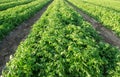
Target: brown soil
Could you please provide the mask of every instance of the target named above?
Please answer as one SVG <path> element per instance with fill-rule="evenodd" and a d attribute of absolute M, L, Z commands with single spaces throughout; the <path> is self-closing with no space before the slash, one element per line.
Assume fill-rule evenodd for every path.
<path fill-rule="evenodd" d="M 9 36 L 8 34 L 2 42 L 0 42 L 0 73 L 1 75 L 2 70 L 4 67 L 7 61 L 8 63 L 10 55 L 14 54 L 16 49 L 17 49 L 17 47 L 20 43 L 22 41 L 26 38 L 30 31 L 31 27 L 41 16 L 50 4 L 52 1 L 50 3 L 41 9 L 41 10 L 28 20 L 23 23 L 17 27 L 11 32 L 10 31 Z"/>
<path fill-rule="evenodd" d="M 79 14 L 80 12 L 80 15 L 94 27 L 102 37 L 104 41 L 114 46 L 116 46 L 120 48 L 120 38 L 116 37 L 118 36 L 116 35 L 110 30 L 106 28 L 100 23 L 98 22 L 94 19 L 88 15 L 84 12 L 82 11 L 77 7 L 68 1 L 67 1 Z"/>

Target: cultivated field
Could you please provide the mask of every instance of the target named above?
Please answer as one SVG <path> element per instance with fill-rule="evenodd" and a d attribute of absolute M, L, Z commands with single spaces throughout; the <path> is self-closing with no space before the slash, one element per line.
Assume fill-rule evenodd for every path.
<path fill-rule="evenodd" d="M 118 0 L 80 0 L 20 0 L 1 0 L 0 3 L 0 71 L 1 77 L 120 77 L 120 1 Z"/>

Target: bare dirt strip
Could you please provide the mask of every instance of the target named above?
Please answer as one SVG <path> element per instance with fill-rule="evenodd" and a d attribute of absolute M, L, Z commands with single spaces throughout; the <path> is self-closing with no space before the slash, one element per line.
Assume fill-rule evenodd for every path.
<path fill-rule="evenodd" d="M 94 19 L 88 15 L 84 12 L 82 11 L 77 7 L 73 4 L 71 2 L 67 1 L 69 5 L 73 7 L 79 14 L 80 12 L 80 15 L 94 27 L 102 37 L 104 41 L 114 46 L 116 46 L 120 48 L 120 38 L 118 37 L 116 37 L 118 36 L 114 34 L 116 33 L 114 33 L 110 30 L 106 28 L 100 23 L 98 22 Z"/>
<path fill-rule="evenodd" d="M 23 23 L 17 27 L 11 32 L 10 33 L 10 34 L 6 36 L 4 40 L 1 42 L 0 43 L 0 76 L 2 71 L 2 70 L 4 67 L 7 61 L 8 63 L 10 55 L 14 54 L 16 49 L 17 49 L 17 47 L 20 43 L 22 41 L 26 38 L 30 31 L 31 27 L 41 16 L 45 11 L 47 8 L 52 2 L 52 1 L 49 3 L 44 7 L 37 13 L 32 17 L 28 20 Z"/>

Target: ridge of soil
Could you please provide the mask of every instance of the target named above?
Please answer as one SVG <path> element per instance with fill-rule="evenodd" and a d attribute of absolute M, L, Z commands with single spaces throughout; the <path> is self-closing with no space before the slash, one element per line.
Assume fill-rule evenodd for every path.
<path fill-rule="evenodd" d="M 112 45 L 120 48 L 120 38 L 116 36 L 118 35 L 114 34 L 116 33 L 112 33 L 114 32 L 106 28 L 100 23 L 98 22 L 94 19 L 81 10 L 76 6 L 70 2 L 68 1 L 66 1 L 69 5 L 73 7 L 84 19 L 85 20 L 91 24 L 94 28 L 94 30 L 95 28 L 97 32 L 98 30 L 99 35 L 104 39 L 102 40 Z"/>
<path fill-rule="evenodd" d="M 51 4 L 53 0 L 51 0 L 48 4 L 43 7 L 42 9 L 29 19 L 18 26 L 4 38 L 0 43 L 0 76 L 2 74 L 2 70 L 3 70 L 6 64 L 6 62 L 10 61 L 9 60 L 10 55 L 12 55 L 16 52 L 15 51 L 20 43 L 22 41 L 26 38 L 29 33 L 31 29 L 31 27 L 42 15 L 46 10 L 50 4 Z"/>

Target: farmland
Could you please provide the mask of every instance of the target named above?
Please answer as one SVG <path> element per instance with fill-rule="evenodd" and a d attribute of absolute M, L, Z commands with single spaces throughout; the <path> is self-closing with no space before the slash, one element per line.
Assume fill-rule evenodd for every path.
<path fill-rule="evenodd" d="M 16 27 L 14 26 L 16 26 L 22 22 L 29 18 L 44 6 L 49 0 L 46 1 L 42 0 L 38 0 L 34 1 L 28 4 L 24 4 L 19 6 L 17 6 L 13 8 L 8 9 L 4 11 L 1 11 L 0 14 L 0 40 L 13 29 Z M 39 4 L 40 3 L 42 4 Z M 35 6 L 36 5 L 38 6 Z"/>
<path fill-rule="evenodd" d="M 101 23 L 105 25 L 104 26 L 111 30 L 115 33 L 120 37 L 120 6 L 119 8 L 118 2 L 120 5 L 120 2 L 118 0 L 117 2 L 113 0 L 114 1 L 110 1 L 111 2 L 111 6 L 110 3 L 106 3 L 109 2 L 109 0 L 105 1 L 97 0 L 91 0 L 93 1 L 89 0 L 88 1 L 76 0 L 68 0 L 71 2 L 81 9 L 82 10 L 84 11 L 92 17 L 94 18 Z M 116 8 L 115 6 L 114 6 L 115 4 L 118 5 Z M 80 1 L 80 5 L 79 3 Z"/>
<path fill-rule="evenodd" d="M 98 2 L 100 1 L 94 0 L 89 0 L 85 1 L 81 0 L 37 0 L 34 1 L 32 0 L 26 1 L 28 0 L 17 1 L 19 0 L 8 0 L 11 1 L 7 3 L 7 0 L 4 0 L 0 2 L 0 8 L 2 8 L 1 12 L 0 13 L 0 38 L 1 42 L 2 42 L 6 36 L 9 37 L 9 33 L 13 31 L 17 27 L 26 20 L 27 20 L 39 11 L 41 11 L 43 7 L 44 7 L 50 3 L 50 4 L 39 19 L 35 22 L 26 38 L 22 38 L 25 40 L 21 40 L 19 45 L 16 49 L 14 54 L 12 53 L 7 56 L 10 56 L 10 60 L 5 64 L 5 66 L 2 71 L 2 76 L 5 77 L 119 77 L 120 75 L 120 50 L 119 45 L 117 45 L 111 44 L 116 42 L 113 41 L 113 39 L 109 40 L 111 42 L 110 44 L 107 40 L 110 38 L 108 36 L 105 40 L 103 37 L 97 29 L 92 26 L 94 25 L 89 22 L 77 11 L 75 9 L 71 4 L 72 4 L 77 7 L 77 10 L 81 10 L 84 13 L 95 19 L 98 23 L 101 23 L 103 27 L 116 34 L 112 37 L 115 37 L 119 39 L 120 35 L 119 27 L 120 25 L 119 18 L 120 20 L 119 13 L 120 15 L 119 5 L 117 6 L 113 6 L 119 2 L 120 1 L 109 0 Z M 2 55 L 1 53 L 2 47 L 0 47 L 1 48 L 0 52 L 0 56 Z M 105 9 L 107 8 L 112 8 L 110 9 Z M 2 6 L 6 6 L 7 7 L 2 7 Z M 3 47 L 3 49 L 5 48 L 7 47 Z M 109 18 L 111 17 L 112 19 Z"/>
<path fill-rule="evenodd" d="M 18 1 L 6 3 L 1 4 L 0 7 L 0 11 L 5 10 L 9 8 L 14 7 L 20 5 L 26 4 L 30 2 L 32 2 L 32 0 L 27 1 L 25 0 L 21 1 Z"/>

